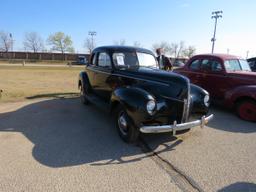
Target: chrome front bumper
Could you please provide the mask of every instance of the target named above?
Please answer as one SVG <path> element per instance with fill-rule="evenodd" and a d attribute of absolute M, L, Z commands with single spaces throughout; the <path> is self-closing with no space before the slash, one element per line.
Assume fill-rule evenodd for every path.
<path fill-rule="evenodd" d="M 202 128 L 211 120 L 212 120 L 214 115 L 212 114 L 206 117 L 204 116 L 199 120 L 197 120 L 189 122 L 179 124 L 178 125 L 176 121 L 174 121 L 173 125 L 169 125 L 155 126 L 144 126 L 140 127 L 140 132 L 145 133 L 158 133 L 169 132 L 173 132 L 173 135 L 177 134 L 176 133 L 176 131 L 190 129 L 188 128 L 193 128 L 199 126 Z"/>

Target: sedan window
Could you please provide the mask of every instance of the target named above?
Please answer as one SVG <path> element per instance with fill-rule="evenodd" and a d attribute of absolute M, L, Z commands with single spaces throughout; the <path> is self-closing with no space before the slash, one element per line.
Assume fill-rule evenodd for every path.
<path fill-rule="evenodd" d="M 245 71 L 251 71 L 251 69 L 248 62 L 245 60 L 241 59 L 239 60 L 242 70 Z"/>
<path fill-rule="evenodd" d="M 129 67 L 127 68 L 134 66 L 139 66 L 138 59 L 136 53 L 137 52 L 118 52 L 114 53 L 112 57 L 113 57 L 113 61 L 116 66 L 121 67 Z"/>
<path fill-rule="evenodd" d="M 210 70 L 210 66 L 211 64 L 210 60 L 206 59 L 204 59 L 203 61 L 202 59 L 201 68 L 203 70 Z"/>
<path fill-rule="evenodd" d="M 198 59 L 196 60 L 194 60 L 190 65 L 190 69 L 194 70 L 198 70 L 200 66 L 200 60 Z"/>
<path fill-rule="evenodd" d="M 98 66 L 105 67 L 110 67 L 111 65 L 111 61 L 109 55 L 106 53 L 100 53 L 98 59 Z"/>
<path fill-rule="evenodd" d="M 225 67 L 227 71 L 251 71 L 249 65 L 247 61 L 243 60 L 239 59 L 241 60 L 235 59 L 229 59 L 231 60 L 226 60 L 224 63 Z"/>
<path fill-rule="evenodd" d="M 211 71 L 215 72 L 222 71 L 222 67 L 221 63 L 220 63 L 217 61 L 212 61 L 211 67 Z"/>

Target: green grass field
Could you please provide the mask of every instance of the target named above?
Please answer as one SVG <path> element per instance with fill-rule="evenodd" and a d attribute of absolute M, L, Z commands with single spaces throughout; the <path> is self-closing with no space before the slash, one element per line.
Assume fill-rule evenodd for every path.
<path fill-rule="evenodd" d="M 83 70 L 83 67 L 65 67 L 67 66 L 59 67 L 41 67 L 3 66 L 0 65 L 0 89 L 3 90 L 1 95 L 0 102 L 10 102 L 36 98 L 47 97 L 57 97 L 77 95 L 78 91 L 77 85 L 77 81 L 79 72 Z"/>

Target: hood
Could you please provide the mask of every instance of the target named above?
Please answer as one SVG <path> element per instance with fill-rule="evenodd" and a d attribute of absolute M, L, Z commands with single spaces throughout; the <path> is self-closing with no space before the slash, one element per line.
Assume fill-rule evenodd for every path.
<path fill-rule="evenodd" d="M 127 74 L 125 75 L 133 76 L 139 78 L 156 81 L 161 83 L 172 84 L 186 84 L 186 86 L 189 82 L 189 79 L 186 77 L 176 73 L 164 71 L 165 70 L 154 69 L 142 67 L 135 69 L 127 69 L 124 71 L 120 70 L 120 73 Z"/>
<path fill-rule="evenodd" d="M 149 81 L 163 84 L 163 86 L 159 85 L 158 86 L 154 86 L 150 85 L 150 82 L 147 87 L 144 82 L 143 84 L 143 88 L 147 90 L 150 90 L 150 92 L 158 91 L 164 93 L 160 95 L 164 95 L 167 97 L 172 97 L 182 99 L 187 98 L 187 94 L 189 90 L 189 79 L 181 75 L 171 72 L 169 72 L 162 70 L 140 67 L 141 68 L 133 69 L 127 69 L 123 71 L 121 69 L 118 73 L 132 78 L 139 79 L 143 80 L 147 80 Z M 166 86 L 170 87 L 169 91 L 166 91 Z"/>

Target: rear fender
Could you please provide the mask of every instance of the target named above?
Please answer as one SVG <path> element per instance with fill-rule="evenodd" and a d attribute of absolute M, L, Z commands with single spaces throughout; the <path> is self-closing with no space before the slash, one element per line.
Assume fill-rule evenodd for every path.
<path fill-rule="evenodd" d="M 244 86 L 240 86 L 230 90 L 226 92 L 225 97 L 225 105 L 230 107 L 234 106 L 235 103 L 241 98 L 250 98 L 254 100 L 256 100 L 256 85 L 248 85 Z"/>

